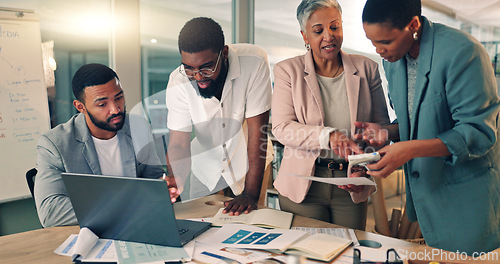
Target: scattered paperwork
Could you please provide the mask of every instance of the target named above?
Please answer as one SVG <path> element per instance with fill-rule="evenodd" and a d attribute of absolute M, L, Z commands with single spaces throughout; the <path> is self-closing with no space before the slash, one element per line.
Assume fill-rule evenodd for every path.
<path fill-rule="evenodd" d="M 104 239 L 99 239 L 92 231 L 87 228 L 81 228 L 79 235 L 71 234 L 53 253 L 65 256 L 71 256 L 74 262 L 117 262 L 120 264 L 144 263 L 158 261 L 172 261 L 189 260 L 189 256 L 185 249 L 181 247 L 170 247 L 133 242 Z"/>

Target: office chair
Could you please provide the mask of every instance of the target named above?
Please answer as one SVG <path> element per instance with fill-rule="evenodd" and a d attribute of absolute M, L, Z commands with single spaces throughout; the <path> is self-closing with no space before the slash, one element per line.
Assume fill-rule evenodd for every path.
<path fill-rule="evenodd" d="M 37 169 L 36 168 L 32 168 L 26 172 L 26 178 L 29 189 L 31 193 L 32 197 L 34 197 L 34 185 L 35 177 L 37 173 Z"/>

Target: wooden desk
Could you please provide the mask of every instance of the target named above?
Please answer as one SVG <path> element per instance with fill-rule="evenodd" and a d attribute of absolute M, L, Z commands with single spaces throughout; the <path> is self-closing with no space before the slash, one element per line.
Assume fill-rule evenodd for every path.
<path fill-rule="evenodd" d="M 71 263 L 71 258 L 57 255 L 53 252 L 60 244 L 68 238 L 70 234 L 76 234 L 80 231 L 78 226 L 67 226 L 65 227 L 54 227 L 30 231 L 6 236 L 0 237 L 0 263 L 5 263 L 12 264 L 16 263 L 65 264 Z M 218 195 L 214 195 L 183 203 L 175 203 L 174 208 L 177 218 L 181 219 L 213 217 L 218 210 L 223 206 L 223 201 L 231 198 Z M 420 252 L 424 253 L 432 250 L 432 248 L 418 245 L 400 240 L 387 237 L 371 233 L 356 230 L 356 235 L 359 240 L 365 239 L 378 241 L 385 247 L 391 247 L 416 253 Z M 317 220 L 299 216 L 295 216 L 291 226 L 318 227 L 339 227 L 335 225 Z M 468 261 L 456 261 L 453 263 L 472 263 L 470 260 Z M 482 261 L 479 263 L 498 263 L 498 261 Z M 499 255 L 500 249 L 496 249 L 495 253 Z"/>

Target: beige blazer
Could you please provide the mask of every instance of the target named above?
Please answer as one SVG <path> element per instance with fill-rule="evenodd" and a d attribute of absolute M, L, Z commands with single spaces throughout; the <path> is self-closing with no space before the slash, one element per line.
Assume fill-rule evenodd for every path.
<path fill-rule="evenodd" d="M 280 194 L 287 197 L 298 204 L 303 200 L 309 189 L 311 182 L 292 175 L 314 175 L 315 161 L 320 153 L 319 135 L 324 127 L 324 108 L 311 51 L 306 54 L 285 60 L 275 65 L 274 70 L 274 88 L 272 102 L 272 134 L 285 146 L 281 166 L 274 184 Z M 380 123 L 385 125 L 389 123 L 386 105 L 377 63 L 366 57 L 358 55 L 350 55 L 341 51 L 345 77 L 351 122 L 351 133 L 355 131 L 354 122 L 359 121 Z M 359 193 L 367 198 L 369 194 Z M 360 200 L 353 197 L 353 201 Z"/>

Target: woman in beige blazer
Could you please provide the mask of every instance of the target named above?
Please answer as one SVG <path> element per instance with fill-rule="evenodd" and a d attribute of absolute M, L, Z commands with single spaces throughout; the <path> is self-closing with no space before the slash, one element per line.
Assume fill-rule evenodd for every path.
<path fill-rule="evenodd" d="M 350 193 L 332 185 L 306 180 L 295 175 L 323 177 L 347 177 L 347 164 L 344 159 L 349 154 L 363 151 L 364 146 L 358 146 L 351 138 L 355 131 L 354 122 L 359 121 L 388 124 L 389 120 L 377 63 L 363 56 L 347 54 L 341 50 L 343 35 L 342 29 L 341 8 L 335 0 L 303 0 L 297 9 L 297 18 L 301 27 L 301 33 L 308 50 L 306 54 L 282 61 L 274 66 L 274 89 L 272 103 L 272 134 L 285 146 L 281 166 L 274 184 L 279 193 L 280 209 L 348 227 L 364 230 L 366 223 L 367 197 L 374 189 L 362 186 L 351 188 L 354 192 Z M 364 176 L 358 172 L 351 176 Z"/>

